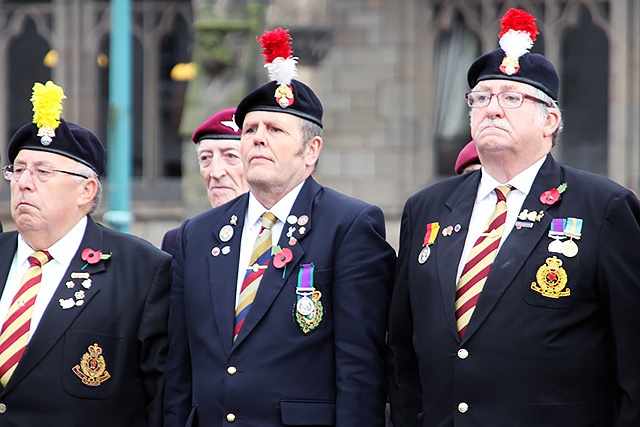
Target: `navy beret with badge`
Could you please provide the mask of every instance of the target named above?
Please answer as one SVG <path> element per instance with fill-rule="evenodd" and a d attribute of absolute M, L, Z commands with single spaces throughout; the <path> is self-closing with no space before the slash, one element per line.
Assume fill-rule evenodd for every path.
<path fill-rule="evenodd" d="M 235 120 L 241 129 L 246 115 L 250 111 L 267 111 L 291 114 L 310 121 L 322 127 L 323 106 L 311 88 L 299 81 L 294 79 L 297 75 L 296 65 L 298 59 L 292 56 L 291 39 L 287 29 L 277 28 L 272 31 L 266 31 L 257 40 L 262 46 L 262 53 L 265 57 L 265 67 L 269 72 L 270 82 L 254 90 L 242 99 L 237 108 Z"/>
<path fill-rule="evenodd" d="M 551 62 L 542 55 L 529 52 L 539 33 L 535 21 L 535 17 L 522 10 L 513 8 L 508 10 L 501 19 L 500 48 L 485 54 L 476 59 L 469 68 L 467 76 L 469 87 L 473 89 L 481 81 L 492 79 L 498 79 L 516 81 L 528 84 L 541 90 L 554 100 L 558 101 L 559 87 L 559 77 L 555 68 Z"/>
<path fill-rule="evenodd" d="M 197 143 L 204 139 L 229 139 L 240 140 L 241 134 L 241 130 L 236 124 L 234 116 L 236 112 L 236 108 L 226 108 L 214 114 L 202 123 L 194 132 L 192 136 L 192 142 Z"/>
<path fill-rule="evenodd" d="M 89 167 L 99 176 L 104 173 L 106 162 L 106 150 L 96 135 L 82 126 L 66 121 L 60 117 L 62 110 L 62 100 L 66 98 L 61 87 L 49 80 L 44 84 L 35 82 L 31 99 L 34 113 L 33 122 L 23 125 L 12 137 L 9 143 L 8 150 L 9 161 L 13 163 L 20 150 L 25 149 L 52 152 L 75 160 Z"/>

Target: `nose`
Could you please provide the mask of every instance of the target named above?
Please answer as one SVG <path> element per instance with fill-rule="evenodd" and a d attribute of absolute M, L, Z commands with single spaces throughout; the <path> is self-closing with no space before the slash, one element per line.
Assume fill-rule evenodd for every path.
<path fill-rule="evenodd" d="M 219 179 L 225 175 L 226 175 L 226 166 L 224 161 L 220 155 L 214 156 L 210 165 L 209 166 L 209 176 L 214 179 Z"/>
<path fill-rule="evenodd" d="M 487 116 L 492 117 L 500 117 L 504 114 L 504 110 L 503 109 L 499 104 L 498 100 L 498 96 L 496 94 L 492 94 L 491 99 L 490 97 L 489 103 L 485 108 L 485 112 Z"/>
<path fill-rule="evenodd" d="M 30 169 L 25 169 L 25 170 L 22 174 L 15 182 L 19 189 L 22 190 L 29 188 L 33 188 L 34 184 L 34 178 Z"/>
<path fill-rule="evenodd" d="M 253 142 L 254 146 L 266 146 L 267 142 L 266 136 L 266 132 L 264 127 L 262 124 L 257 127 L 256 131 L 253 136 Z"/>

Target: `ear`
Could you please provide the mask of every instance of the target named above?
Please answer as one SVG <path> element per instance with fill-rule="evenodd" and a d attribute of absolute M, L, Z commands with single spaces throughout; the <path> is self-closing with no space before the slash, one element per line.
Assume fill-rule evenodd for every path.
<path fill-rule="evenodd" d="M 95 177 L 91 176 L 83 181 L 82 185 L 80 186 L 79 191 L 78 199 L 77 203 L 79 207 L 89 207 L 93 204 L 94 200 L 97 195 L 99 185 Z"/>
<path fill-rule="evenodd" d="M 544 137 L 551 137 L 556 130 L 557 130 L 560 125 L 560 115 L 558 110 L 554 108 L 548 108 L 547 110 L 548 112 L 545 123 L 543 129 L 543 133 Z"/>
<path fill-rule="evenodd" d="M 308 166 L 312 166 L 316 164 L 323 144 L 323 140 L 320 136 L 316 136 L 309 141 L 306 147 L 305 154 L 305 164 Z"/>

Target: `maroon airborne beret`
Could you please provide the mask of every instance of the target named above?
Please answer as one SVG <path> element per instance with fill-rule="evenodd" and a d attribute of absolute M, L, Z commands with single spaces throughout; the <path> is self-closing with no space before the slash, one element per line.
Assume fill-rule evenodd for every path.
<path fill-rule="evenodd" d="M 456 174 L 461 174 L 464 168 L 472 164 L 480 164 L 480 162 L 475 144 L 476 143 L 472 140 L 468 143 L 467 143 L 459 153 L 456 161 L 454 170 Z"/>
<path fill-rule="evenodd" d="M 236 124 L 234 117 L 237 108 L 227 108 L 216 113 L 203 122 L 195 131 L 192 136 L 192 142 L 197 143 L 204 139 L 229 139 L 240 140 L 241 134 L 241 130 Z"/>

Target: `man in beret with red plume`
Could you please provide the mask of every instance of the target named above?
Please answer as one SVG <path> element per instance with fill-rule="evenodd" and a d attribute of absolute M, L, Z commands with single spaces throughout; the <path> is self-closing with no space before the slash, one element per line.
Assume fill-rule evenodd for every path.
<path fill-rule="evenodd" d="M 501 21 L 500 48 L 477 58 L 468 69 L 470 129 L 482 166 L 481 170 L 449 178 L 422 190 L 407 201 L 402 219 L 398 265 L 391 307 L 389 338 L 397 393 L 392 396 L 392 411 L 395 424 L 405 427 L 512 427 L 516 426 L 629 427 L 640 426 L 640 341 L 637 334 L 640 329 L 640 253 L 634 245 L 640 240 L 640 201 L 632 192 L 611 180 L 556 162 L 550 151 L 563 125 L 559 103 L 559 78 L 552 63 L 540 54 L 528 53 L 538 33 L 532 16 L 523 10 L 509 9 Z"/>
<path fill-rule="evenodd" d="M 255 89 L 243 98 L 236 109 L 235 121 L 242 130 L 240 145 L 245 174 L 250 192 L 187 221 L 180 229 L 173 254 L 173 274 L 165 403 L 165 427 L 284 426 L 348 426 L 385 427 L 385 341 L 395 253 L 385 239 L 384 215 L 379 208 L 322 186 L 312 178 L 324 141 L 322 133 L 322 104 L 310 87 L 295 79 L 295 58 L 290 54 L 288 30 L 278 29 L 260 36 L 272 81 Z"/>

